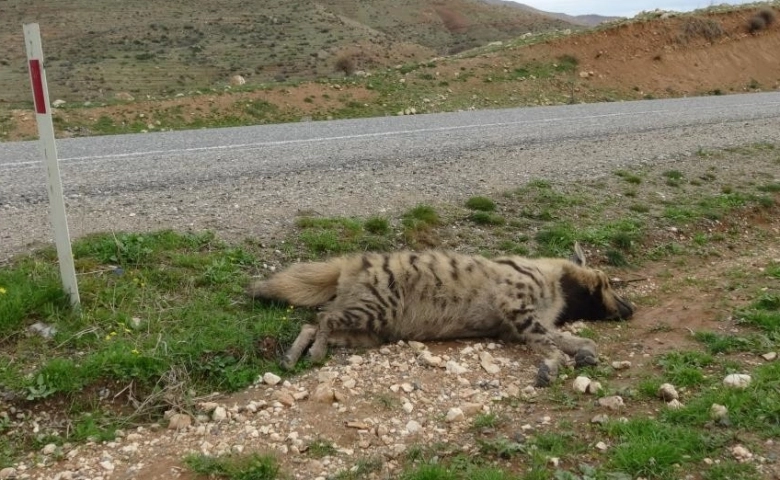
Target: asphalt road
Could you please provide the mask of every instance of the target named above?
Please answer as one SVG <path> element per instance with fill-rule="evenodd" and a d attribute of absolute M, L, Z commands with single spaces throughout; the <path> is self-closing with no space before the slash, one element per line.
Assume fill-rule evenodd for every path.
<path fill-rule="evenodd" d="M 194 205 L 206 197 L 215 210 L 221 200 L 238 208 L 250 207 L 254 219 L 284 211 L 340 203 L 345 213 L 353 213 L 348 204 L 364 205 L 373 198 L 418 193 L 414 198 L 448 198 L 459 192 L 444 192 L 448 185 L 462 193 L 477 187 L 469 178 L 486 174 L 479 180 L 485 189 L 504 188 L 504 181 L 549 175 L 574 170 L 606 173 L 607 169 L 650 161 L 660 155 L 674 155 L 704 147 L 780 140 L 780 92 L 677 99 L 492 110 L 381 118 L 65 139 L 57 141 L 65 192 L 77 220 L 76 234 L 113 227 L 157 226 L 162 225 L 240 229 L 232 220 L 198 222 L 199 210 L 187 216 L 175 204 L 179 195 L 190 195 L 177 203 Z M 37 142 L 0 143 L 0 255 L 34 241 L 47 241 L 45 177 Z M 139 218 L 126 225 L 117 220 L 136 206 Z M 375 186 L 349 190 L 356 177 Z M 448 174 L 470 170 L 472 174 L 448 179 Z M 250 199 L 252 193 L 267 200 L 261 206 Z M 107 210 L 117 201 L 123 206 L 120 212 Z M 260 192 L 271 187 L 277 196 L 272 198 Z M 376 190 L 389 175 L 388 188 Z M 210 214 L 215 218 L 226 216 L 216 210 Z M 330 191 L 335 183 L 343 193 Z M 327 198 L 317 196 L 327 190 L 331 192 Z"/>
<path fill-rule="evenodd" d="M 553 144 L 565 139 L 581 139 L 668 129 L 692 125 L 721 124 L 780 117 L 780 93 L 769 93 L 680 99 L 478 111 L 427 115 L 170 132 L 81 138 L 58 140 L 58 149 L 66 192 L 109 196 L 114 191 L 162 189 L 181 184 L 225 181 L 230 178 L 283 175 L 299 170 L 325 168 L 412 157 L 432 157 L 483 148 L 536 144 Z M 0 203 L 46 201 L 40 156 L 36 142 L 0 143 Z"/>

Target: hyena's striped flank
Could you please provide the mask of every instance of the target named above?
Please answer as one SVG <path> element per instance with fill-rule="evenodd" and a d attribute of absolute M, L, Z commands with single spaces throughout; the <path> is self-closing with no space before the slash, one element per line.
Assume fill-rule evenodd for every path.
<path fill-rule="evenodd" d="M 305 325 L 282 361 L 283 368 L 292 368 L 307 347 L 314 362 L 325 358 L 328 345 L 373 346 L 400 340 L 438 340 L 475 337 L 494 337 L 507 341 L 524 341 L 546 357 L 539 370 L 537 384 L 546 386 L 555 375 L 565 353 L 573 356 L 577 365 L 595 364 L 597 360 L 596 345 L 592 340 L 562 333 L 556 328 L 567 322 L 576 320 L 627 319 L 633 314 L 633 306 L 614 292 L 604 272 L 586 267 L 583 251 L 577 246 L 571 260 L 549 258 L 535 259 L 514 256 L 490 259 L 444 251 L 376 253 L 339 257 L 323 262 L 296 264 L 264 281 L 255 282 L 247 291 L 252 297 L 283 300 L 297 306 L 322 307 L 315 325 Z"/>

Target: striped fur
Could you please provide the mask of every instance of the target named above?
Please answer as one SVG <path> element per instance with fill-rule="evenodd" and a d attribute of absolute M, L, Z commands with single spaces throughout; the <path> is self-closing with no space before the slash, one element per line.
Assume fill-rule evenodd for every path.
<path fill-rule="evenodd" d="M 283 368 L 292 368 L 307 348 L 314 362 L 324 360 L 328 345 L 361 346 L 367 347 L 400 340 L 439 340 L 484 337 L 492 337 L 507 341 L 523 341 L 546 357 L 538 373 L 537 384 L 548 385 L 567 353 L 580 365 L 597 363 L 596 344 L 591 340 L 563 333 L 556 328 L 573 320 L 626 319 L 633 314 L 633 306 L 614 292 L 606 275 L 599 270 L 587 268 L 582 250 L 577 245 L 572 260 L 550 258 L 532 259 L 514 256 L 490 259 L 445 251 L 375 253 L 338 257 L 322 262 L 296 264 L 264 281 L 257 281 L 249 287 L 248 294 L 255 298 L 283 300 L 298 306 L 320 307 L 316 325 L 306 325 L 282 361 Z"/>

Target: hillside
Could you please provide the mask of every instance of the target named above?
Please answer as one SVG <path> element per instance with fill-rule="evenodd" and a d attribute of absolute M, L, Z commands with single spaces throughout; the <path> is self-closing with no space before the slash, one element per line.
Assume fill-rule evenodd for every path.
<path fill-rule="evenodd" d="M 595 14 L 579 15 L 570 15 L 563 13 L 542 11 L 528 5 L 509 0 L 483 0 L 487 3 L 494 5 L 502 5 L 525 10 L 530 12 L 547 16 L 577 25 L 588 26 L 596 26 L 606 22 L 621 20 L 623 17 L 605 16 Z"/>
<path fill-rule="evenodd" d="M 249 0 L 139 1 L 130 3 L 58 2 L 7 0 L 1 2 L 0 41 L 6 48 L 0 54 L 0 81 L 5 86 L 0 95 L 0 103 L 27 102 L 29 95 L 21 24 L 35 22 L 41 25 L 52 96 L 71 101 L 91 101 L 109 99 L 117 92 L 127 91 L 135 95 L 152 95 L 225 85 L 233 75 L 239 74 L 252 83 L 313 79 L 333 74 L 335 61 L 344 56 L 353 57 L 357 69 L 368 69 L 420 60 L 534 32 L 573 27 L 569 23 L 539 14 L 501 6 L 492 6 L 478 0 L 413 0 L 400 5 L 390 0 L 359 2 L 355 0 L 264 1 L 261 8 Z"/>
<path fill-rule="evenodd" d="M 298 73 L 319 77 L 316 81 L 293 81 L 294 55 L 289 52 L 316 48 L 310 37 L 300 37 L 296 43 L 269 42 L 285 54 L 277 55 L 277 63 L 245 71 L 238 59 L 246 49 L 231 49 L 204 35 L 197 45 L 209 45 L 194 56 L 181 46 L 179 58 L 195 62 L 182 73 L 153 54 L 151 58 L 127 60 L 134 46 L 120 41 L 130 27 L 120 23 L 100 35 L 105 44 L 82 42 L 82 54 L 95 62 L 67 63 L 57 53 L 63 47 L 51 38 L 62 32 L 49 30 L 50 60 L 47 70 L 52 100 L 61 99 L 66 103 L 56 111 L 55 126 L 60 136 L 126 133 L 147 131 L 378 116 L 518 106 L 658 98 L 772 90 L 780 88 L 780 1 L 729 9 L 715 7 L 687 14 L 655 13 L 582 31 L 528 34 L 448 56 L 437 55 L 431 25 L 415 42 L 400 43 L 389 37 L 400 21 L 355 8 L 350 19 L 335 12 L 326 3 L 318 4 L 311 18 L 336 19 L 342 26 L 321 35 L 330 38 L 350 38 L 353 43 L 321 49 L 305 58 L 309 69 Z M 28 105 L 0 103 L 0 140 L 34 139 L 37 130 Z M 28 86 L 24 67 L 6 68 L 2 84 L 19 86 L 17 95 L 29 104 Z M 219 32 L 219 23 L 179 29 L 156 27 L 157 35 L 179 35 L 177 42 L 211 28 Z M 276 35 L 302 24 L 290 16 L 269 18 L 267 26 L 286 21 Z M 226 74 L 246 75 L 247 86 L 228 87 Z M 343 72 L 333 72 L 338 59 L 348 60 Z M 260 28 L 246 35 L 274 37 Z M 271 73 L 284 82 L 261 80 Z M 176 21 L 187 26 L 189 19 L 177 17 Z M 511 23 L 495 23 L 509 31 Z M 17 78 L 8 83 L 10 69 Z M 214 85 L 196 91 L 195 85 Z M 761 28 L 750 27 L 760 18 Z"/>

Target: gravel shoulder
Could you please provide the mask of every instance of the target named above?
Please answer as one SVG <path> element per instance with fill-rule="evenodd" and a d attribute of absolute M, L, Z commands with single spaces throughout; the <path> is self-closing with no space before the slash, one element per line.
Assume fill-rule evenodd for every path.
<path fill-rule="evenodd" d="M 775 141 L 780 130 L 780 117 L 734 123 L 721 123 L 636 133 L 549 142 L 508 144 L 504 146 L 399 158 L 390 152 L 383 158 L 268 175 L 251 175 L 210 179 L 173 185 L 164 189 L 132 189 L 117 185 L 108 192 L 78 191 L 67 196 L 70 233 L 74 237 L 105 231 L 148 231 L 162 228 L 212 230 L 225 239 L 240 240 L 252 238 L 264 241 L 273 240 L 294 221 L 296 212 L 302 211 L 344 216 L 379 214 L 393 215 L 420 202 L 436 204 L 460 201 L 472 195 L 486 195 L 520 187 L 533 178 L 574 182 L 609 174 L 617 169 L 632 169 L 647 165 L 696 161 L 695 154 L 701 148 L 711 149 Z M 47 203 L 13 199 L 0 204 L 0 262 L 13 255 L 52 242 Z M 67 183 L 67 167 L 63 174 Z"/>

